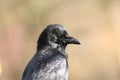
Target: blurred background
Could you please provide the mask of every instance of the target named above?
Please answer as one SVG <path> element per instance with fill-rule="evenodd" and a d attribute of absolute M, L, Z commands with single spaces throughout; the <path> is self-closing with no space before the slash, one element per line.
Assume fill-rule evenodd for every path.
<path fill-rule="evenodd" d="M 69 58 L 69 80 L 120 80 L 120 0 L 0 0 L 0 80 L 21 80 L 22 74 L 24 70 L 25 67 L 36 51 L 37 40 L 42 30 L 49 24 L 53 24 L 55 23 L 63 25 L 69 32 L 69 34 L 75 37 L 81 42 L 81 46 L 75 45 L 69 45 L 66 50 L 68 54 Z"/>

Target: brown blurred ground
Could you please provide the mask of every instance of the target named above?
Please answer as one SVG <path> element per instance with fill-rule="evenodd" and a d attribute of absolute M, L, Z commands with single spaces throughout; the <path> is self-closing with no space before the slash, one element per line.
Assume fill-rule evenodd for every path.
<path fill-rule="evenodd" d="M 120 45 L 120 1 L 118 0 L 65 0 L 67 1 L 61 0 L 54 0 L 50 1 L 46 0 L 12 0 L 0 0 L 0 80 L 20 80 L 24 69 L 28 62 L 34 54 L 36 50 L 36 42 L 38 37 L 41 32 L 46 26 L 46 25 L 51 24 L 58 23 L 64 25 L 71 35 L 72 35 L 79 39 L 81 43 L 81 46 L 71 45 L 70 44 L 67 48 L 67 52 L 69 56 L 69 80 L 120 80 Z"/>

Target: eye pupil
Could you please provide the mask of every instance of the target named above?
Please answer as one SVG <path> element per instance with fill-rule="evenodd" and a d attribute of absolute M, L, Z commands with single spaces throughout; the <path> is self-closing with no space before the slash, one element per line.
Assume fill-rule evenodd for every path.
<path fill-rule="evenodd" d="M 67 33 L 68 32 L 64 31 L 64 35 L 67 35 Z"/>

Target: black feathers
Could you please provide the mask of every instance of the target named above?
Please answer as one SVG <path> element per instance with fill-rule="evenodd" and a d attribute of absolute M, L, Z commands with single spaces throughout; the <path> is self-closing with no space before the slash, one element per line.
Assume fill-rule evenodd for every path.
<path fill-rule="evenodd" d="M 66 49 L 67 44 L 80 44 L 78 40 L 72 37 L 68 36 L 68 34 L 64 27 L 58 24 L 53 24 L 55 25 L 51 25 L 47 26 L 47 27 L 41 34 L 38 40 L 37 45 L 37 51 L 36 53 L 31 60 L 27 66 L 23 74 L 22 80 L 68 80 L 68 68 L 67 55 L 65 51 L 65 47 Z"/>

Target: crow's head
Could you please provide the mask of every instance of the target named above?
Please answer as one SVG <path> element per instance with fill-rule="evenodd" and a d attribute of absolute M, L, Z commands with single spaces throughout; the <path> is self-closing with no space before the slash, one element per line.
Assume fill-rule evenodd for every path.
<path fill-rule="evenodd" d="M 61 25 L 57 24 L 52 24 L 54 25 L 48 25 L 47 28 L 45 28 L 43 32 L 41 34 L 38 40 L 38 46 L 37 47 L 38 49 L 43 46 L 49 45 L 53 46 L 52 45 L 54 46 L 57 45 L 58 47 L 58 45 L 65 48 L 67 44 L 80 44 L 80 42 L 76 39 L 68 35 L 68 34 L 65 28 Z"/>

